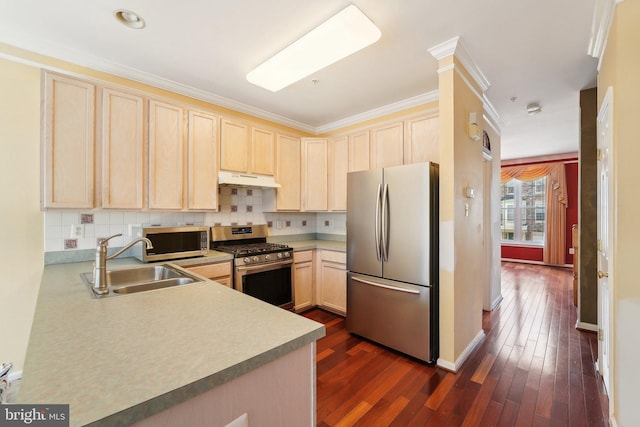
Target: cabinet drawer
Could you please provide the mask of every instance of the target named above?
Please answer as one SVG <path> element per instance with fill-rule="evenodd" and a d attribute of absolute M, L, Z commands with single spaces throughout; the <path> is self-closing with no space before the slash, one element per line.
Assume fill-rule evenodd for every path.
<path fill-rule="evenodd" d="M 329 261 L 338 263 L 342 263 L 346 264 L 346 253 L 344 252 L 339 252 L 329 251 L 323 250 L 321 253 L 321 257 L 322 261 Z"/>
<path fill-rule="evenodd" d="M 303 262 L 312 261 L 313 256 L 311 250 L 307 250 L 309 251 L 294 252 L 294 263 L 298 263 Z"/>
<path fill-rule="evenodd" d="M 201 265 L 190 267 L 186 267 L 191 271 L 204 277 L 211 279 L 231 275 L 231 262 L 224 262 L 221 263 Z"/>

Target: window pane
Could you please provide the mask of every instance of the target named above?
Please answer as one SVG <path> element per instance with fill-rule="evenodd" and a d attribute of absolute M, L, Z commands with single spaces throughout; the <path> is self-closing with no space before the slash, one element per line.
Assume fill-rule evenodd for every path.
<path fill-rule="evenodd" d="M 534 181 L 525 181 L 511 180 L 501 185 L 501 234 L 502 240 L 517 242 L 542 244 L 544 242 L 546 218 L 546 178 L 541 178 Z"/>
<path fill-rule="evenodd" d="M 511 180 L 501 185 L 501 236 L 502 240 L 507 240 L 511 241 L 515 239 L 514 226 L 514 221 L 516 205 L 515 196 L 515 187 L 517 184 L 517 180 Z"/>

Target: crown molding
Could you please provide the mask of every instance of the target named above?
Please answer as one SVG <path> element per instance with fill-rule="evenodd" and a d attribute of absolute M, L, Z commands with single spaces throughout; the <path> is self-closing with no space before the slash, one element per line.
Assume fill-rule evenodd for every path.
<path fill-rule="evenodd" d="M 588 49 L 588 54 L 593 57 L 601 60 L 604 53 L 615 10 L 616 5 L 623 0 L 595 0 L 594 13 L 592 22 L 591 33 Z M 600 61 L 597 68 L 600 69 Z"/>
<path fill-rule="evenodd" d="M 504 128 L 504 123 L 501 118 L 499 114 L 487 96 L 483 94 L 483 102 L 484 116 L 488 118 L 490 126 L 494 129 L 498 135 L 501 135 L 501 130 L 503 126 Z"/>
<path fill-rule="evenodd" d="M 484 74 L 474 60 L 465 46 L 460 36 L 456 36 L 429 49 L 428 52 L 438 61 L 449 56 L 453 55 L 457 58 L 481 89 L 483 93 L 490 87 L 490 83 Z M 446 71 L 442 69 L 437 71 L 439 72 Z"/>
<path fill-rule="evenodd" d="M 320 126 L 313 126 L 239 102 L 206 91 L 133 68 L 124 66 L 92 55 L 86 54 L 61 46 L 31 38 L 25 42 L 19 44 L 8 41 L 7 45 L 39 55 L 43 58 L 34 57 L 30 58 L 21 57 L 19 53 L 15 54 L 0 51 L 0 57 L 24 64 L 78 77 L 83 77 L 79 74 L 51 65 L 50 58 L 135 81 L 213 104 L 219 106 L 267 120 L 312 134 L 316 135 L 356 124 L 363 121 L 373 119 L 438 100 L 439 96 L 438 90 L 422 94 Z"/>
<path fill-rule="evenodd" d="M 152 86 L 213 104 L 219 106 L 267 120 L 310 133 L 315 133 L 315 127 L 310 125 L 239 102 L 187 85 L 130 67 L 125 66 L 88 54 L 83 53 L 55 44 L 38 40 L 30 39 L 25 43 L 11 45 L 43 56 L 42 60 L 36 59 L 25 59 L 18 56 L 4 53 L 2 57 L 26 64 L 69 74 L 67 70 L 52 66 L 45 58 L 53 58 L 73 64 Z"/>
<path fill-rule="evenodd" d="M 395 113 L 404 110 L 439 100 L 439 93 L 437 89 L 435 91 L 430 92 L 419 95 L 394 103 L 348 117 L 316 128 L 316 134 L 321 134 L 356 124 L 386 115 Z"/>

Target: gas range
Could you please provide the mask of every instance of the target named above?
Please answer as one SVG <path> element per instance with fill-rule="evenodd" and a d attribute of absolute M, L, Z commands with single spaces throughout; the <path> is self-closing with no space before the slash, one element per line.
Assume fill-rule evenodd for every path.
<path fill-rule="evenodd" d="M 261 300 L 291 311 L 294 307 L 293 288 L 293 249 L 286 245 L 267 242 L 267 225 L 245 225 L 243 226 L 215 226 L 211 228 L 211 249 L 231 253 L 234 258 L 234 268 L 233 285 L 234 289 Z"/>
<path fill-rule="evenodd" d="M 235 265 L 248 265 L 269 263 L 292 259 L 293 255 L 293 249 L 287 245 L 275 243 L 266 242 L 267 230 L 266 224 L 260 225 L 228 226 L 216 226 L 212 227 L 211 232 L 212 239 L 211 244 L 211 248 L 221 252 L 231 253 L 234 257 L 234 261 Z"/>

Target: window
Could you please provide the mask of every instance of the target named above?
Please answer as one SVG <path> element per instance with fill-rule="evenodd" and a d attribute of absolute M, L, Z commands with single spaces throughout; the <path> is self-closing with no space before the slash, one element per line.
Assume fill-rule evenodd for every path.
<path fill-rule="evenodd" d="M 533 181 L 521 181 L 513 179 L 501 185 L 501 237 L 503 242 L 535 244 L 544 244 L 545 235 L 546 213 L 546 176 Z"/>

